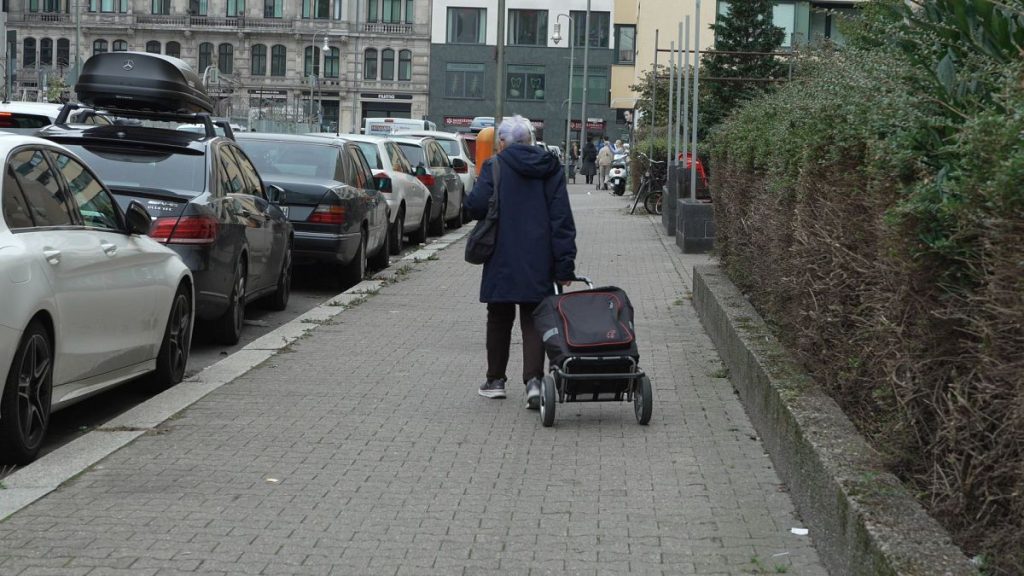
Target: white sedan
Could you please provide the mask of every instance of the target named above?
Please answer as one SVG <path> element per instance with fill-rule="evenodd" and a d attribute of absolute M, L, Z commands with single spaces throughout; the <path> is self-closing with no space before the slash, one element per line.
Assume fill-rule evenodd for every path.
<path fill-rule="evenodd" d="M 134 202 L 123 213 L 103 183 L 72 153 L 55 143 L 28 136 L 0 133 L 0 157 L 4 164 L 0 198 L 0 384 L 0 463 L 25 463 L 36 457 L 47 431 L 51 412 L 120 383 L 150 373 L 147 383 L 159 390 L 183 380 L 192 336 L 194 295 L 191 274 L 177 254 L 149 238 L 150 217 L 142 206 Z"/>

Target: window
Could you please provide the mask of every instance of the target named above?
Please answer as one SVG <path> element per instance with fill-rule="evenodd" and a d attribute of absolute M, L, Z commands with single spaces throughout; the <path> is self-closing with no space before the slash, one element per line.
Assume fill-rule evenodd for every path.
<path fill-rule="evenodd" d="M 68 66 L 70 62 L 70 40 L 61 38 L 57 40 L 57 58 L 56 62 L 57 66 Z"/>
<path fill-rule="evenodd" d="M 405 7 L 405 22 L 408 24 L 413 24 L 415 20 L 414 0 L 406 0 Z"/>
<path fill-rule="evenodd" d="M 264 0 L 264 18 L 283 18 L 283 0 Z"/>
<path fill-rule="evenodd" d="M 448 8 L 447 39 L 448 43 L 461 44 L 484 44 L 486 39 L 486 22 L 485 17 L 487 9 L 479 8 Z"/>
<path fill-rule="evenodd" d="M 305 51 L 304 76 L 308 77 L 311 75 L 319 76 L 319 71 L 320 49 L 314 46 L 306 46 Z"/>
<path fill-rule="evenodd" d="M 114 40 L 111 45 L 111 52 L 124 52 L 128 51 L 128 45 L 126 41 L 122 40 Z"/>
<path fill-rule="evenodd" d="M 331 0 L 302 0 L 302 18 L 309 19 L 309 18 L 318 19 L 328 19 L 330 16 L 330 6 Z"/>
<path fill-rule="evenodd" d="M 213 44 L 208 42 L 204 42 L 199 45 L 198 66 L 198 72 L 200 76 L 203 76 L 207 68 L 212 65 Z"/>
<path fill-rule="evenodd" d="M 165 46 L 165 54 L 176 58 L 180 58 L 180 43 L 174 41 L 170 41 Z"/>
<path fill-rule="evenodd" d="M 514 9 L 509 11 L 508 43 L 512 45 L 543 46 L 547 44 L 548 10 L 526 10 Z"/>
<path fill-rule="evenodd" d="M 39 46 L 40 50 L 39 59 L 40 66 L 52 66 L 53 62 L 53 43 L 51 38 L 44 38 L 40 40 Z"/>
<path fill-rule="evenodd" d="M 267 49 L 265 45 L 261 44 L 255 44 L 251 50 L 251 76 L 265 76 L 267 69 Z"/>
<path fill-rule="evenodd" d="M 379 0 L 366 0 L 366 21 L 372 23 L 379 22 L 379 17 L 378 8 Z"/>
<path fill-rule="evenodd" d="M 401 50 L 399 53 L 398 78 L 399 81 L 411 81 L 412 71 L 412 52 L 409 50 Z"/>
<path fill-rule="evenodd" d="M 5 174 L 3 187 L 4 191 L 2 208 L 4 219 L 11 230 L 34 227 L 29 207 L 21 191 L 12 169 L 9 166 Z"/>
<path fill-rule="evenodd" d="M 610 12 L 603 12 L 591 11 L 589 21 L 589 45 L 593 48 L 608 48 L 609 44 Z M 585 38 L 587 37 L 586 12 L 582 11 L 572 11 L 571 16 L 573 20 L 572 29 L 573 27 L 574 45 L 577 47 L 583 47 Z"/>
<path fill-rule="evenodd" d="M 128 0 L 89 0 L 89 11 L 94 12 L 105 12 L 109 13 L 114 12 L 126 13 L 128 9 Z"/>
<path fill-rule="evenodd" d="M 603 104 L 607 105 L 610 97 L 609 88 L 608 70 L 591 66 L 588 70 L 588 79 L 589 77 L 587 102 L 590 104 Z M 578 102 L 582 100 L 582 91 L 583 75 L 581 66 L 576 66 L 573 75 L 573 85 L 572 95 L 573 101 Z"/>
<path fill-rule="evenodd" d="M 9 164 L 10 169 L 22 192 L 36 226 L 67 226 L 73 224 L 71 215 L 72 211 L 70 203 L 45 157 L 41 150 L 24 150 L 14 155 Z"/>
<path fill-rule="evenodd" d="M 445 82 L 446 86 L 445 96 L 451 98 L 470 98 L 479 99 L 483 97 L 484 76 L 486 68 L 486 64 L 462 63 L 446 63 Z"/>
<path fill-rule="evenodd" d="M 324 76 L 328 78 L 338 78 L 340 70 L 340 53 L 339 49 L 335 47 L 331 47 L 324 55 Z"/>
<path fill-rule="evenodd" d="M 373 48 L 367 48 L 364 53 L 364 80 L 377 80 L 378 55 L 378 51 Z"/>
<path fill-rule="evenodd" d="M 778 3 L 773 6 L 773 24 L 781 28 L 786 32 L 782 44 L 783 47 L 790 47 L 792 43 L 795 25 L 795 18 L 796 12 L 794 3 Z"/>
<path fill-rule="evenodd" d="M 38 12 L 39 10 L 39 0 L 29 0 L 28 5 L 29 11 L 32 12 Z"/>
<path fill-rule="evenodd" d="M 377 143 L 371 142 L 356 142 L 357 145 L 363 153 L 371 168 L 374 168 L 379 170 L 384 168 L 378 149 Z"/>
<path fill-rule="evenodd" d="M 23 67 L 34 67 L 36 64 L 36 40 L 33 38 L 25 38 L 23 42 Z"/>
<path fill-rule="evenodd" d="M 108 52 L 108 44 L 106 40 L 101 39 L 93 41 L 93 54 L 105 53 Z"/>
<path fill-rule="evenodd" d="M 512 100 L 544 100 L 545 83 L 544 66 L 509 65 L 507 75 L 507 99 Z"/>
<path fill-rule="evenodd" d="M 208 16 L 208 0 L 189 0 L 189 14 L 193 16 Z"/>
<path fill-rule="evenodd" d="M 232 157 L 222 151 L 219 157 L 219 181 L 222 194 L 246 193 L 242 174 L 238 166 Z"/>
<path fill-rule="evenodd" d="M 389 48 L 381 51 L 381 81 L 393 81 L 394 79 L 395 51 Z"/>
<path fill-rule="evenodd" d="M 161 54 L 161 45 L 159 41 L 147 41 L 145 45 L 145 51 L 148 53 Z"/>
<path fill-rule="evenodd" d="M 228 43 L 223 43 L 218 46 L 218 67 L 220 72 L 226 74 L 233 74 L 233 45 Z"/>
<path fill-rule="evenodd" d="M 54 13 L 61 12 L 61 0 L 43 0 L 43 12 Z"/>
<path fill-rule="evenodd" d="M 239 149 L 225 145 L 221 149 L 223 153 L 230 156 L 238 168 L 242 178 L 243 187 L 242 192 L 256 197 L 265 199 L 261 179 L 253 166 L 244 152 Z"/>
<path fill-rule="evenodd" d="M 351 168 L 349 184 L 358 189 L 372 189 L 373 183 L 372 174 L 366 161 L 362 153 L 357 147 L 354 146 L 348 149 L 349 160 L 351 163 Z"/>
<path fill-rule="evenodd" d="M 108 192 L 83 165 L 65 154 L 55 153 L 53 157 L 57 167 L 63 176 L 79 208 L 85 227 L 119 231 L 123 228 L 120 213 L 114 201 Z"/>
<path fill-rule="evenodd" d="M 245 10 L 245 0 L 227 0 L 226 16 L 231 17 L 244 16 Z"/>
<path fill-rule="evenodd" d="M 401 22 L 401 10 L 402 0 L 383 0 L 383 8 L 382 21 L 386 23 L 397 23 Z"/>
<path fill-rule="evenodd" d="M 615 31 L 615 63 L 620 64 L 631 64 L 635 62 L 635 35 L 636 29 L 635 25 L 617 25 Z"/>
<path fill-rule="evenodd" d="M 155 15 L 170 15 L 170 0 L 152 0 L 151 7 L 151 13 Z"/>
<path fill-rule="evenodd" d="M 271 50 L 271 76 L 275 76 L 282 77 L 286 75 L 287 61 L 287 51 L 285 45 L 274 45 Z"/>

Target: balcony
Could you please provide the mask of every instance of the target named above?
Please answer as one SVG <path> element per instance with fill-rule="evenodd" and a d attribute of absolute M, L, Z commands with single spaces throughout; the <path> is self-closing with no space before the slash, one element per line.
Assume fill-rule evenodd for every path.
<path fill-rule="evenodd" d="M 74 23 L 71 15 L 66 13 L 48 12 L 38 13 L 40 12 L 21 12 L 23 13 L 12 12 L 10 15 L 12 21 L 28 24 L 59 25 L 73 25 Z"/>
<path fill-rule="evenodd" d="M 215 29 L 257 31 L 271 31 L 290 32 L 294 26 L 294 21 L 290 19 L 256 18 L 240 16 L 234 17 L 201 16 L 179 15 L 156 15 L 140 14 L 135 17 L 135 22 L 139 27 L 182 30 L 187 29 Z"/>
<path fill-rule="evenodd" d="M 358 28 L 359 32 L 366 34 L 381 35 L 422 36 L 429 36 L 429 26 L 424 24 L 393 23 L 377 22 L 364 22 Z"/>

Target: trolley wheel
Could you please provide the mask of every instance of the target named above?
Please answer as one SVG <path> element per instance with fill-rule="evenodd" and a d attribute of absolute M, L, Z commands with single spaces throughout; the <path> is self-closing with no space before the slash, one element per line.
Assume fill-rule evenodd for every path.
<path fill-rule="evenodd" d="M 555 399 L 556 389 L 554 378 L 549 374 L 542 379 L 541 387 L 540 410 L 540 415 L 543 427 L 550 427 L 553 425 L 555 416 Z"/>
<path fill-rule="evenodd" d="M 652 386 L 649 377 L 645 375 L 639 379 L 639 385 L 634 393 L 633 399 L 635 415 L 638 423 L 641 425 L 647 425 L 651 418 L 653 406 L 653 401 Z"/>

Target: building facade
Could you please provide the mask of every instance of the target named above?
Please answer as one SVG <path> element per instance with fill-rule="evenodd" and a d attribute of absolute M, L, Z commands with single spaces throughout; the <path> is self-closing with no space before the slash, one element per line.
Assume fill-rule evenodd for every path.
<path fill-rule="evenodd" d="M 265 0 L 258 2 L 239 0 L 9 0 L 8 29 L 16 31 L 17 40 L 13 43 L 17 74 L 12 97 L 16 99 L 43 100 L 55 97 L 63 84 L 72 85 L 77 72 L 75 64 L 96 53 L 112 51 L 145 51 L 180 57 L 207 79 L 209 91 L 217 99 L 217 113 L 248 124 L 275 123 L 298 129 L 357 131 L 365 117 L 386 116 L 421 118 L 426 116 L 430 59 L 429 0 Z"/>
<path fill-rule="evenodd" d="M 497 0 L 434 0 L 431 18 L 431 54 L 429 118 L 441 128 L 454 131 L 467 129 L 474 116 L 494 116 L 497 74 L 504 74 L 506 115 L 520 114 L 532 120 L 540 138 L 553 145 L 565 142 L 567 121 L 571 109 L 571 138 L 577 142 L 582 127 L 583 73 L 584 45 L 589 42 L 587 74 L 588 79 L 586 112 L 588 133 L 593 136 L 606 135 L 614 139 L 626 132 L 625 125 L 616 122 L 616 115 L 610 107 L 610 82 L 615 42 L 613 35 L 613 0 L 592 0 L 589 29 L 586 24 L 586 0 L 563 0 L 555 9 L 549 0 L 507 0 L 505 66 L 503 71 L 496 70 L 497 22 Z M 572 73 L 572 90 L 570 94 L 570 69 Z"/>

